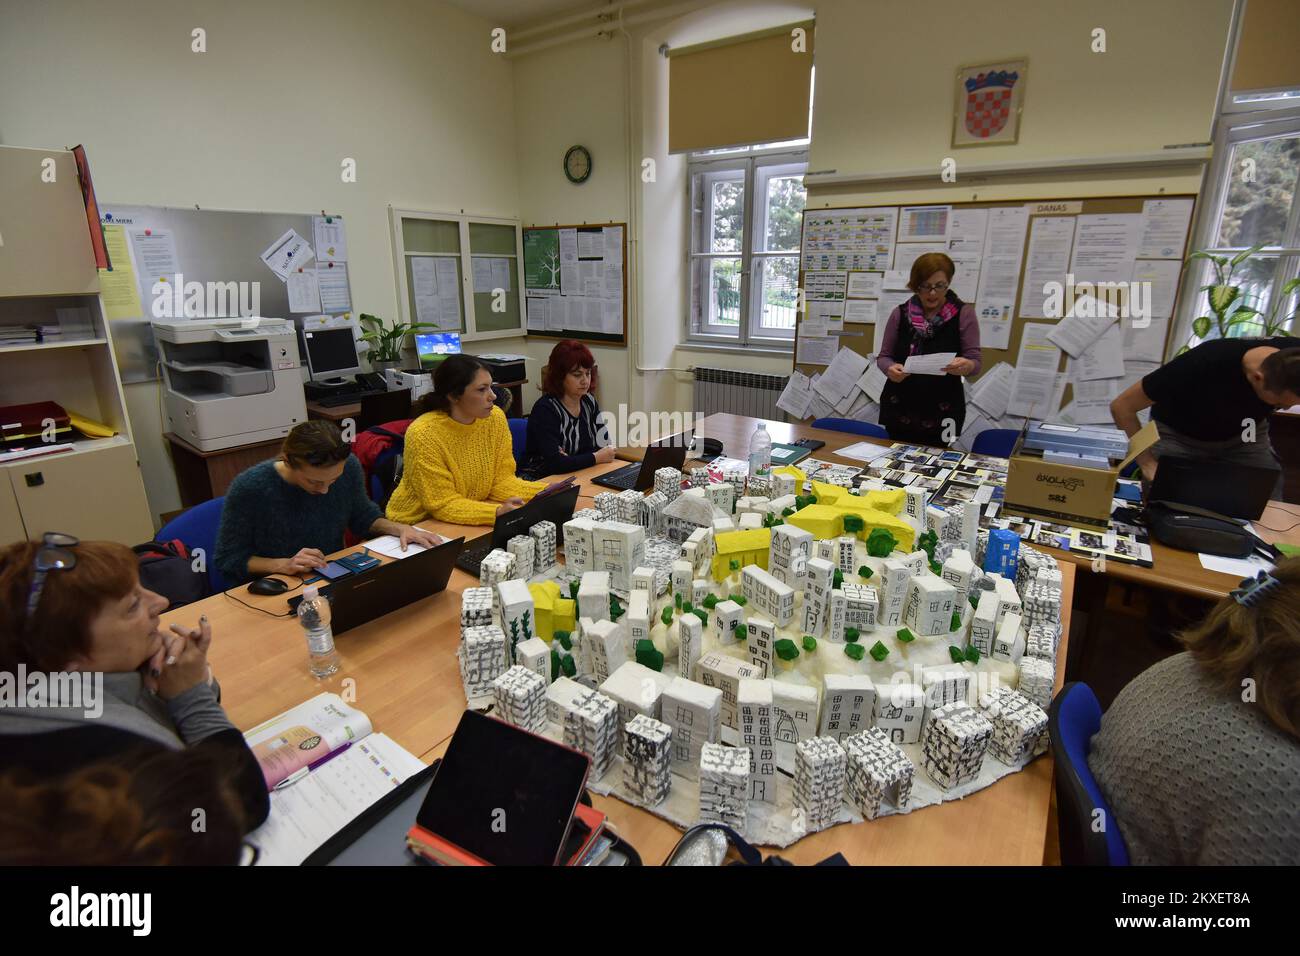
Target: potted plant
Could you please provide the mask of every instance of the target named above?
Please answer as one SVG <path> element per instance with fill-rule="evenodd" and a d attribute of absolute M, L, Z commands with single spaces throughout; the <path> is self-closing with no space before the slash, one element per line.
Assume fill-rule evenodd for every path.
<path fill-rule="evenodd" d="M 1211 315 L 1198 316 L 1192 323 L 1193 338 L 1200 340 L 1230 337 L 1232 329 L 1248 324 L 1259 328 L 1245 331 L 1264 337 L 1276 336 L 1295 320 L 1296 314 L 1286 315 L 1283 308 L 1300 284 L 1300 278 L 1294 278 L 1283 284 L 1274 294 L 1267 316 L 1256 307 L 1258 300 L 1243 294 L 1243 281 L 1253 283 L 1267 280 L 1260 270 L 1261 263 L 1254 258 L 1265 246 L 1257 245 L 1231 257 L 1203 251 L 1193 252 L 1187 260 L 1205 259 L 1212 263 L 1215 271 L 1214 281 L 1198 290 L 1206 293 Z M 1188 351 L 1191 346 L 1190 340 L 1179 349 L 1178 355 Z M 1273 268 L 1270 264 L 1266 270 L 1270 275 Z"/>
<path fill-rule="evenodd" d="M 362 313 L 359 318 L 360 323 L 364 330 L 360 338 L 370 344 L 369 359 L 372 369 L 378 373 L 390 368 L 401 368 L 401 350 L 407 336 L 416 331 L 429 330 L 436 331 L 437 327 L 429 323 L 411 323 L 395 322 L 390 326 L 385 326 L 383 320 L 371 314 Z"/>

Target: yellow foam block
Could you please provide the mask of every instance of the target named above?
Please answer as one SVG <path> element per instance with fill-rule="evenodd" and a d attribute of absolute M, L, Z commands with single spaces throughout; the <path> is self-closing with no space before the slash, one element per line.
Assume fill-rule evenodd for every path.
<path fill-rule="evenodd" d="M 785 466 L 780 466 L 772 470 L 772 474 L 788 476 L 800 481 L 805 480 L 807 477 L 803 471 L 794 465 L 789 465 Z"/>
<path fill-rule="evenodd" d="M 538 637 L 547 642 L 551 642 L 556 627 L 555 620 L 556 604 L 559 600 L 559 585 L 553 581 L 529 584 L 528 588 L 533 599 L 535 611 L 534 616 L 534 628 Z"/>
<path fill-rule="evenodd" d="M 814 480 L 811 483 L 812 493 L 815 497 L 818 504 L 833 504 L 845 497 L 849 497 L 849 490 L 840 486 Z"/>
<path fill-rule="evenodd" d="M 817 540 L 836 537 L 842 533 L 842 523 L 843 511 L 831 505 L 823 504 L 807 505 L 786 519 L 786 523 L 810 532 Z"/>
<path fill-rule="evenodd" d="M 753 564 L 767 570 L 771 538 L 770 528 L 760 528 L 721 532 L 714 536 L 715 550 L 711 565 L 712 577 L 717 581 L 723 580 L 731 573 L 730 562 L 734 560 L 738 562 L 740 567 Z"/>
<path fill-rule="evenodd" d="M 903 509 L 906 499 L 906 490 L 901 488 L 884 490 L 870 490 L 859 496 L 859 500 L 863 500 L 868 506 L 880 511 L 893 515 L 898 515 Z"/>
<path fill-rule="evenodd" d="M 883 528 L 891 532 L 898 541 L 898 548 L 907 551 L 912 550 L 915 532 L 911 525 L 897 517 L 859 503 L 856 497 L 850 496 L 847 503 L 809 505 L 786 519 L 788 523 L 808 531 L 820 540 L 836 537 L 844 533 L 843 517 L 850 514 L 860 516 L 864 523 L 863 529 L 856 536 L 865 541 L 874 528 Z"/>

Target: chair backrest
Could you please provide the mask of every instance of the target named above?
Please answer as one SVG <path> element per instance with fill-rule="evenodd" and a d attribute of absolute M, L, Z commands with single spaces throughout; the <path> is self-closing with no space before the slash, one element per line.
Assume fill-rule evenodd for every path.
<path fill-rule="evenodd" d="M 1092 690 L 1083 682 L 1068 682 L 1050 705 L 1049 730 L 1054 760 L 1061 856 L 1064 865 L 1129 865 L 1129 857 L 1119 826 L 1087 763 L 1090 741 L 1100 728 L 1101 708 Z"/>
<path fill-rule="evenodd" d="M 812 427 L 849 433 L 870 437 L 883 438 L 888 438 L 888 434 L 885 428 L 877 424 L 842 418 L 829 417 L 817 419 L 812 422 Z"/>
<path fill-rule="evenodd" d="M 1011 455 L 1019 432 L 1015 429 L 986 429 L 977 435 L 971 448 L 972 454 L 987 455 L 993 457 L 1006 458 Z"/>
<path fill-rule="evenodd" d="M 512 447 L 517 469 L 521 467 L 526 459 L 527 429 L 528 420 L 524 418 L 508 418 L 508 423 L 512 438 Z"/>
<path fill-rule="evenodd" d="M 183 541 L 191 552 L 202 548 L 208 579 L 214 594 L 234 586 L 233 582 L 228 582 L 217 569 L 215 561 L 215 548 L 221 519 L 224 497 L 219 497 L 193 507 L 174 518 L 159 531 L 154 540 L 165 541 L 176 539 Z"/>
<path fill-rule="evenodd" d="M 360 402 L 361 407 L 356 425 L 356 432 L 391 421 L 410 418 L 412 413 L 411 393 L 409 389 L 395 389 L 381 394 L 366 396 Z"/>

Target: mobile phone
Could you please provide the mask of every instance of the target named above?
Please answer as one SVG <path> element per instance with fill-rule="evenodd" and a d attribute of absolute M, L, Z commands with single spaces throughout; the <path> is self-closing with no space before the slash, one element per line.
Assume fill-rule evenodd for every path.
<path fill-rule="evenodd" d="M 353 574 L 352 570 L 339 563 L 334 561 L 329 561 L 325 567 L 318 570 L 319 574 L 328 580 L 333 581 Z"/>

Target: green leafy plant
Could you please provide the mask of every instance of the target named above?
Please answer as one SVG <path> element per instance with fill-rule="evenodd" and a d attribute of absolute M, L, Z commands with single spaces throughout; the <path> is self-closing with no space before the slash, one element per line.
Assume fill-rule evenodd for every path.
<path fill-rule="evenodd" d="M 381 318 L 363 312 L 358 319 L 364 330 L 360 338 L 371 345 L 369 357 L 372 362 L 397 362 L 401 360 L 401 347 L 407 336 L 415 331 L 437 330 L 437 326 L 427 323 L 411 323 L 395 322 L 390 326 L 386 326 Z"/>
<path fill-rule="evenodd" d="M 1238 333 L 1270 337 L 1280 334 L 1296 320 L 1300 308 L 1285 313 L 1285 305 L 1300 286 L 1300 278 L 1292 278 L 1275 291 L 1267 316 L 1257 306 L 1261 303 L 1242 288 L 1243 273 L 1247 274 L 1259 265 L 1253 261 L 1264 245 L 1257 245 L 1231 256 L 1219 255 L 1206 251 L 1198 251 L 1191 254 L 1187 261 L 1203 259 L 1214 265 L 1214 281 L 1199 290 L 1206 293 L 1210 314 L 1197 317 L 1192 324 L 1193 337 L 1200 340 L 1232 337 L 1236 328 L 1249 325 L 1256 328 L 1244 328 Z M 1179 349 L 1179 355 L 1191 348 L 1191 339 Z"/>

